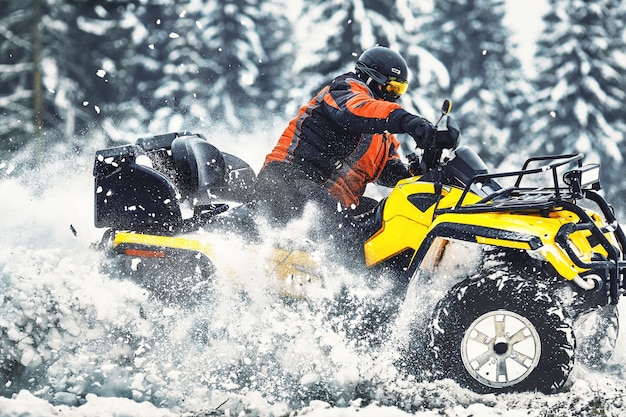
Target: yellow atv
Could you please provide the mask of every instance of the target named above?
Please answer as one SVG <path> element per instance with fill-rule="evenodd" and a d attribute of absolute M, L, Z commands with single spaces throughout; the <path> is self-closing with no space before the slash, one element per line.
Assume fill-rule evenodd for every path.
<path fill-rule="evenodd" d="M 436 377 L 449 377 L 478 392 L 500 392 L 526 390 L 557 391 L 566 383 L 575 359 L 588 366 L 602 365 L 610 356 L 617 340 L 618 322 L 616 305 L 624 291 L 626 262 L 623 254 L 626 238 L 608 203 L 600 196 L 599 165 L 584 165 L 582 153 L 529 158 L 518 172 L 491 173 L 476 153 L 466 146 L 457 147 L 460 131 L 448 113 L 450 105 L 446 101 L 440 122 L 445 121 L 420 159 L 411 163 L 420 164 L 424 174 L 403 180 L 372 211 L 354 221 L 363 229 L 364 268 L 368 271 L 392 271 L 404 289 L 406 283 L 428 294 L 443 258 L 455 255 L 454 247 L 475 248 L 481 255 L 475 269 L 459 268 L 454 279 L 456 283 L 439 299 L 427 324 L 410 328 L 399 366 L 411 373 L 421 373 L 426 363 Z M 182 132 L 138 139 L 135 144 L 97 151 L 95 161 L 95 226 L 107 229 L 100 245 L 116 260 L 124 273 L 166 298 L 182 293 L 184 298 L 207 291 L 211 276 L 220 268 L 219 245 L 205 239 L 204 229 L 210 230 L 234 202 L 247 208 L 255 175 L 249 165 L 233 155 L 223 153 L 198 134 Z M 288 250 L 278 247 L 266 252 L 269 271 L 279 276 L 284 294 L 302 296 L 307 282 L 318 279 L 315 260 L 307 250 Z M 400 295 L 397 306 L 405 302 Z"/>

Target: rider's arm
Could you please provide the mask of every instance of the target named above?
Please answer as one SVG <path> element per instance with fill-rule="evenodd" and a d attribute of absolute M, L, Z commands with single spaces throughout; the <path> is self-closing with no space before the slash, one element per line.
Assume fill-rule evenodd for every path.
<path fill-rule="evenodd" d="M 414 137 L 419 148 L 424 148 L 427 141 L 434 132 L 434 128 L 430 122 L 420 116 L 409 113 L 397 103 L 376 99 L 367 86 L 361 80 L 345 75 L 335 79 L 324 96 L 323 101 L 328 117 L 344 129 L 357 133 L 369 133 L 373 134 L 388 132 L 393 134 L 398 133 L 407 133 Z"/>
<path fill-rule="evenodd" d="M 369 89 L 363 82 L 354 78 L 346 78 L 346 79 L 334 82 L 324 97 L 324 103 L 327 113 L 332 120 L 344 129 L 359 133 L 402 133 L 406 132 L 406 124 L 413 115 L 404 110 L 399 104 L 374 98 Z"/>
<path fill-rule="evenodd" d="M 392 135 L 387 135 L 387 139 L 389 142 L 385 165 L 380 175 L 376 181 L 376 184 L 388 187 L 393 187 L 400 180 L 411 176 L 408 169 L 402 161 L 398 152 L 400 144 L 396 137 Z"/>

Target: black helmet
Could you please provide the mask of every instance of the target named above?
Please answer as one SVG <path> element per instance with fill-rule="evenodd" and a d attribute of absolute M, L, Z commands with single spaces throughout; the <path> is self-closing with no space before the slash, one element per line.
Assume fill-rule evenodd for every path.
<path fill-rule="evenodd" d="M 396 52 L 386 47 L 380 46 L 376 46 L 363 52 L 356 63 L 356 74 L 360 76 L 370 87 L 375 95 L 387 101 L 396 101 L 400 96 L 406 92 L 408 85 L 408 71 L 406 63 L 402 56 Z M 371 85 L 373 80 L 377 85 Z"/>

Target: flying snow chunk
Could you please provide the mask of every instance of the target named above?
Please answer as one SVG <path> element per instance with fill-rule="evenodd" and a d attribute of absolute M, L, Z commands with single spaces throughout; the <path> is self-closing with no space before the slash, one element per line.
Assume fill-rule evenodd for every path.
<path fill-rule="evenodd" d="M 243 74 L 241 78 L 242 83 L 245 85 L 249 85 L 249 86 L 253 85 L 254 81 L 254 78 L 252 74 Z"/>
<path fill-rule="evenodd" d="M 169 38 L 173 39 L 180 38 L 180 35 L 174 32 L 172 32 L 169 34 Z"/>
<path fill-rule="evenodd" d="M 106 76 L 106 71 L 102 69 L 101 69 L 97 71 L 96 74 L 98 77 L 103 78 Z"/>

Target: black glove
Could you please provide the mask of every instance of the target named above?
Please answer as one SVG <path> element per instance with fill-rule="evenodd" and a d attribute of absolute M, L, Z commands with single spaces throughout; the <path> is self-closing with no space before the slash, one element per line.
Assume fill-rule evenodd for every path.
<path fill-rule="evenodd" d="M 423 149 L 427 147 L 431 144 L 434 139 L 435 132 L 435 128 L 431 122 L 426 119 L 419 116 L 413 116 L 409 121 L 404 124 L 404 128 L 405 132 L 412 136 L 416 142 L 418 147 Z"/>

